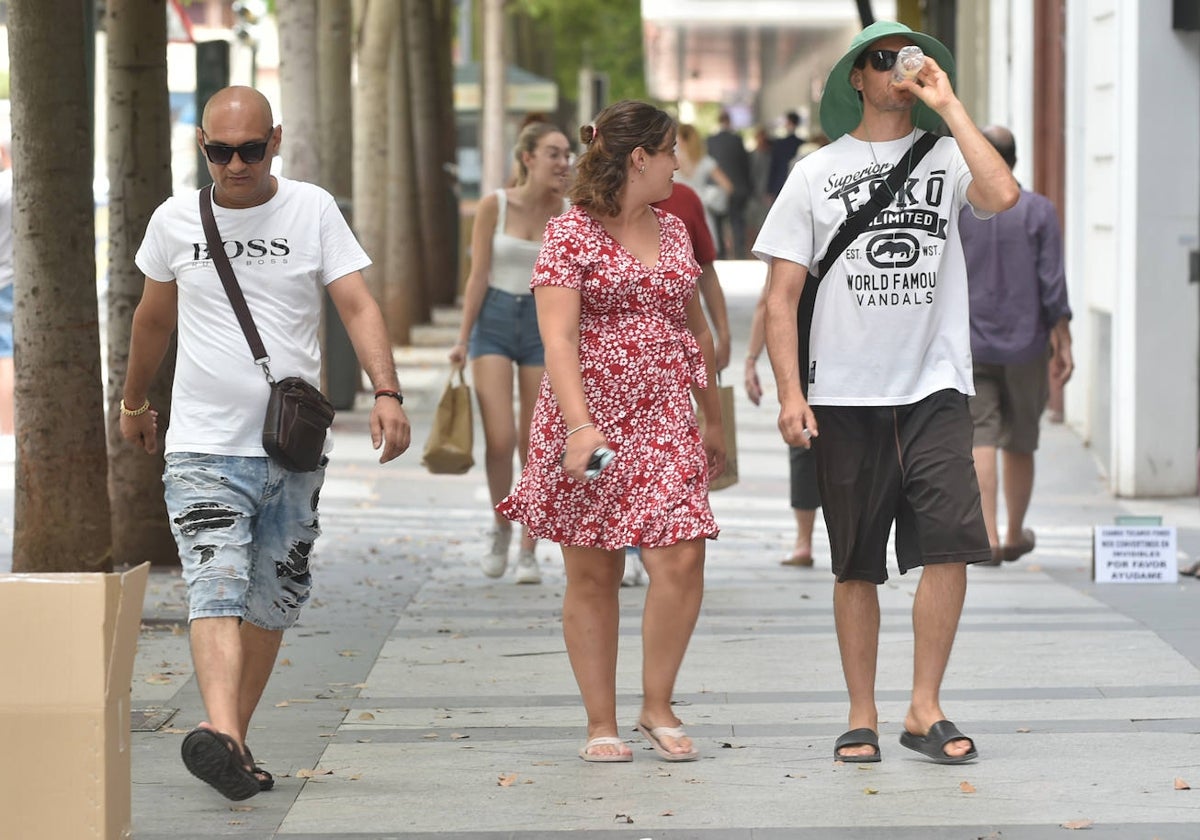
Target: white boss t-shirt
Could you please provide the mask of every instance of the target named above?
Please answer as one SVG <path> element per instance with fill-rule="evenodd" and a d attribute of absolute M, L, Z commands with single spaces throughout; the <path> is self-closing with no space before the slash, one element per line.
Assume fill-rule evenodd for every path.
<path fill-rule="evenodd" d="M 820 284 L 815 305 L 809 349 L 808 400 L 813 405 L 902 405 L 914 403 L 937 391 L 950 388 L 969 395 L 974 393 L 970 345 L 967 277 L 957 226 L 972 177 L 954 139 L 942 137 L 908 176 L 890 205 L 851 243 Z M 842 222 L 870 198 L 896 164 L 905 168 L 905 155 L 924 131 L 897 140 L 870 144 L 847 135 L 798 161 L 767 217 L 752 250 L 760 259 L 786 259 L 815 270 Z"/>
<path fill-rule="evenodd" d="M 239 456 L 264 456 L 261 439 L 269 386 L 251 351 L 208 252 L 200 215 L 198 192 L 167 199 L 154 213 L 134 261 L 149 279 L 178 284 L 178 350 L 172 397 L 171 423 L 166 436 L 165 452 L 194 452 Z M 331 194 L 318 186 L 277 176 L 278 190 L 268 202 L 246 210 L 212 206 L 224 247 L 268 355 L 271 374 L 277 380 L 294 375 L 318 385 L 320 372 L 319 327 L 323 286 L 371 264 L 346 223 Z"/>

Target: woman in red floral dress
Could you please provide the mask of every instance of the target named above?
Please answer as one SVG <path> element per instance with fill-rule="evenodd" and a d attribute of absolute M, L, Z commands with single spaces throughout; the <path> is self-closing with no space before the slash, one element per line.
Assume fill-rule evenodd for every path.
<path fill-rule="evenodd" d="M 533 536 L 561 543 L 567 580 L 563 609 L 564 638 L 588 717 L 588 739 L 579 755 L 586 761 L 630 761 L 633 753 L 617 735 L 615 698 L 620 586 L 626 546 L 640 546 L 649 578 L 643 617 L 643 704 L 637 727 L 663 759 L 681 761 L 699 757 L 670 706 L 674 683 L 701 606 L 706 541 L 718 531 L 708 501 L 708 480 L 724 469 L 723 437 L 713 378 L 713 342 L 694 288 L 700 271 L 681 220 L 649 205 L 671 194 L 676 124 L 668 114 L 646 103 L 622 101 L 606 109 L 580 133 L 587 148 L 579 162 L 571 210 L 549 222 L 532 279 L 547 367 L 533 418 L 527 464 L 513 493 L 497 507 L 502 514 L 526 525 Z M 590 456 L 601 446 L 615 451 L 615 459 L 593 479 L 585 475 Z M 693 392 L 710 422 L 700 429 L 689 397 Z"/>

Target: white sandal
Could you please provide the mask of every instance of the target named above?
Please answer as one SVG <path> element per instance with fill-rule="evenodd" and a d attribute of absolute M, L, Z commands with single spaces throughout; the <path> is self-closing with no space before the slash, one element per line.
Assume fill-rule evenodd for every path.
<path fill-rule="evenodd" d="M 682 726 L 672 727 L 663 726 L 651 728 L 639 721 L 636 728 L 650 743 L 654 750 L 664 760 L 674 762 L 681 762 L 697 760 L 701 754 L 693 747 L 688 753 L 673 752 L 662 743 L 661 738 L 669 737 L 677 741 L 688 736 Z"/>
<path fill-rule="evenodd" d="M 579 751 L 579 756 L 583 761 L 598 763 L 616 763 L 631 762 L 633 758 L 632 753 L 596 754 L 589 752 L 595 746 L 614 746 L 619 747 L 625 745 L 622 738 L 611 736 L 600 736 L 589 740 Z"/>

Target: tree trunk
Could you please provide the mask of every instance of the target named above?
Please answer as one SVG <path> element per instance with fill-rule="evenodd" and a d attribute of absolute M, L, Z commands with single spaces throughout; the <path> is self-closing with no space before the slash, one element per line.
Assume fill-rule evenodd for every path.
<path fill-rule="evenodd" d="M 286 125 L 282 144 L 283 172 L 288 178 L 317 184 L 321 176 L 320 152 L 318 144 L 317 0 L 288 0 L 276 5 L 279 31 L 281 110 L 281 122 Z"/>
<path fill-rule="evenodd" d="M 385 255 L 387 231 L 385 168 L 388 153 L 387 106 L 389 53 L 400 5 L 392 0 L 367 0 L 361 23 L 357 60 L 358 76 L 354 99 L 354 226 L 361 244 L 374 263 L 364 274 L 371 292 L 381 307 L 385 305 L 384 287 L 388 269 Z"/>
<path fill-rule="evenodd" d="M 435 25 L 437 29 L 437 91 L 435 99 L 439 109 L 439 140 L 437 146 L 441 151 L 447 187 L 446 221 L 450 246 L 450 276 L 447 280 L 451 300 L 456 299 L 465 281 L 462 265 L 463 256 L 460 237 L 462 224 L 457 180 L 453 174 L 456 170 L 458 141 L 453 87 L 454 82 L 453 46 L 455 37 L 453 0 L 438 0 L 435 6 Z"/>
<path fill-rule="evenodd" d="M 480 133 L 480 145 L 482 156 L 482 173 L 481 194 L 485 195 L 504 185 L 508 171 L 503 128 L 506 94 L 503 13 L 504 0 L 483 0 L 483 28 L 481 68 L 482 106 Z"/>
<path fill-rule="evenodd" d="M 415 140 L 415 162 L 421 215 L 434 223 L 422 225 L 422 262 L 430 304 L 452 304 L 458 286 L 453 267 L 453 249 L 457 247 L 446 224 L 451 190 L 444 164 L 444 153 L 439 144 L 443 142 L 440 126 L 441 110 L 438 104 L 438 52 L 445 47 L 438 42 L 433 10 L 428 0 L 405 0 L 405 34 L 408 52 L 412 109 L 412 128 Z M 430 319 L 427 305 L 423 310 L 414 310 L 412 318 L 420 323 Z"/>
<path fill-rule="evenodd" d="M 13 569 L 20 572 L 108 571 L 112 569 L 110 520 L 106 483 L 106 454 L 96 284 L 92 146 L 86 42 L 94 36 L 85 23 L 84 0 L 10 0 L 8 10 L 12 100 L 14 170 L 15 320 L 16 485 Z"/>
<path fill-rule="evenodd" d="M 423 217 L 419 207 L 415 167 L 413 122 L 411 112 L 410 75 L 404 45 L 407 16 L 401 16 L 394 31 L 389 90 L 389 137 L 387 211 L 389 236 L 386 259 L 391 270 L 385 293 L 385 318 L 393 345 L 411 344 L 411 326 L 419 320 L 417 313 L 429 313 L 421 260 L 412 257 L 421 253 L 421 229 L 433 220 Z"/>
<path fill-rule="evenodd" d="M 107 46 L 107 158 L 109 183 L 109 255 L 107 308 L 109 497 L 112 508 L 113 558 L 118 566 L 148 560 L 157 565 L 178 565 L 178 556 L 163 497 L 163 438 L 169 422 L 174 361 L 173 345 L 148 394 L 159 415 L 159 451 L 154 457 L 124 442 L 120 435 L 118 406 L 127 369 L 133 311 L 140 299 L 145 280 L 133 261 L 153 211 L 172 191 L 166 56 L 166 20 L 163 0 L 108 0 L 106 16 Z"/>
<path fill-rule="evenodd" d="M 350 0 L 321 0 L 318 9 L 318 132 L 321 168 L 319 183 L 340 200 L 349 200 L 353 192 L 353 156 L 349 153 L 353 140 L 351 71 L 352 63 L 352 20 Z"/>

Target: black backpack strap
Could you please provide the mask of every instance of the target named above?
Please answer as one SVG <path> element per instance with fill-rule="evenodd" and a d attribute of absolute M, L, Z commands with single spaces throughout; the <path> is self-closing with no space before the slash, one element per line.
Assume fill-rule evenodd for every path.
<path fill-rule="evenodd" d="M 926 132 L 910 149 L 908 153 L 892 169 L 882 185 L 874 190 L 870 199 L 842 223 L 819 263 L 819 273 L 808 272 L 797 310 L 797 327 L 799 366 L 802 391 L 807 398 L 808 385 L 815 372 L 810 370 L 810 352 L 809 345 L 812 321 L 819 284 L 850 244 L 865 231 L 883 209 L 893 201 L 895 195 L 914 169 L 941 137 L 931 132 Z"/>
<path fill-rule="evenodd" d="M 255 363 L 262 366 L 268 381 L 272 381 L 268 366 L 269 358 L 223 246 L 213 213 L 211 194 L 215 186 L 200 190 L 199 197 L 201 217 L 208 247 L 209 255 L 212 260 L 255 359 Z"/>

